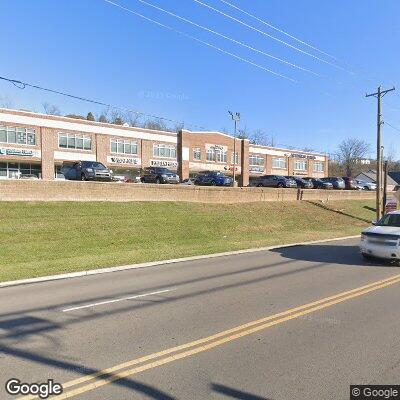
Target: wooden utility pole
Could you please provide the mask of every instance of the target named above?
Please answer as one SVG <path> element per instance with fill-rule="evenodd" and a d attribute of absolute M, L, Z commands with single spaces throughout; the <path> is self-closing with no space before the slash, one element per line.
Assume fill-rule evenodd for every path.
<path fill-rule="evenodd" d="M 382 165 L 382 154 L 381 149 L 382 145 L 381 130 L 381 125 L 383 124 L 382 117 L 382 100 L 383 96 L 387 93 L 395 90 L 394 86 L 392 89 L 383 90 L 380 85 L 376 93 L 366 94 L 366 97 L 370 97 L 372 96 L 377 98 L 377 161 L 377 169 L 376 174 L 377 178 L 376 181 L 377 185 L 376 194 L 376 217 L 378 221 L 383 215 L 382 194 L 382 174 L 383 170 Z"/>

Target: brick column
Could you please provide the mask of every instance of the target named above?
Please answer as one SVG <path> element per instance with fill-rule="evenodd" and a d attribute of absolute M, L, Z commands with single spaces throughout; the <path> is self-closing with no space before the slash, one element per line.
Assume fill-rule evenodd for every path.
<path fill-rule="evenodd" d="M 96 161 L 103 163 L 105 165 L 107 165 L 107 156 L 110 152 L 110 136 L 106 135 L 97 134 L 92 136 L 92 141 L 94 141 L 94 145 L 96 150 Z"/>
<path fill-rule="evenodd" d="M 179 130 L 177 137 L 177 155 L 178 167 L 177 169 L 180 180 L 189 179 L 189 161 L 190 153 L 189 140 L 190 132 L 183 130 Z"/>
<path fill-rule="evenodd" d="M 239 181 L 239 186 L 241 187 L 245 187 L 249 185 L 249 142 L 246 138 L 241 140 L 240 149 L 241 149 L 240 154 L 241 169 L 241 173 Z"/>
<path fill-rule="evenodd" d="M 57 134 L 52 129 L 48 128 L 40 127 L 41 151 L 41 155 L 42 163 L 41 161 L 42 175 L 42 179 L 47 180 L 54 180 L 55 174 L 54 151 L 58 146 L 57 139 Z"/>

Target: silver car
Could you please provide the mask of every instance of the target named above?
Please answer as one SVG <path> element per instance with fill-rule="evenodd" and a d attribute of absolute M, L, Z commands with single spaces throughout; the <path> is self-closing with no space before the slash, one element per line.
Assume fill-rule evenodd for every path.
<path fill-rule="evenodd" d="M 365 190 L 376 190 L 377 186 L 375 183 L 363 181 L 361 180 L 356 180 L 357 185 L 360 189 Z"/>

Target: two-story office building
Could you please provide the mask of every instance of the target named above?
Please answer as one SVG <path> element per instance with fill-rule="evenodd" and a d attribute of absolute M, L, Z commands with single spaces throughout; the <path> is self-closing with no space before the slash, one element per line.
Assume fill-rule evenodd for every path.
<path fill-rule="evenodd" d="M 172 170 L 177 170 L 182 180 L 205 170 L 219 171 L 232 175 L 234 168 L 240 185 L 246 186 L 251 176 L 266 174 L 324 177 L 328 174 L 328 159 L 326 155 L 250 144 L 247 140 L 235 139 L 231 136 L 218 132 L 196 132 L 184 130 L 176 133 L 102 123 L 16 110 L 0 109 L 0 179 L 17 179 L 23 175 L 33 174 L 42 179 L 50 180 L 63 178 L 60 172 L 62 164 L 85 160 L 101 162 L 113 170 L 115 174 L 136 177 L 142 168 L 154 166 L 164 166 Z"/>

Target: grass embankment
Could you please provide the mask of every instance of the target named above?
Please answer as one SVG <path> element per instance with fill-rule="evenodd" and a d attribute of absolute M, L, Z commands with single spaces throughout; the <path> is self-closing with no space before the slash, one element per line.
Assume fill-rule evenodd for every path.
<path fill-rule="evenodd" d="M 329 202 L 329 209 L 308 202 L 270 203 L 255 203 L 231 205 L 218 205 L 187 203 L 121 203 L 97 202 L 93 203 L 55 202 L 44 203 L 0 202 L 0 281 L 10 280 L 135 263 L 264 246 L 358 234 L 374 217 L 373 201 L 358 201 Z"/>

